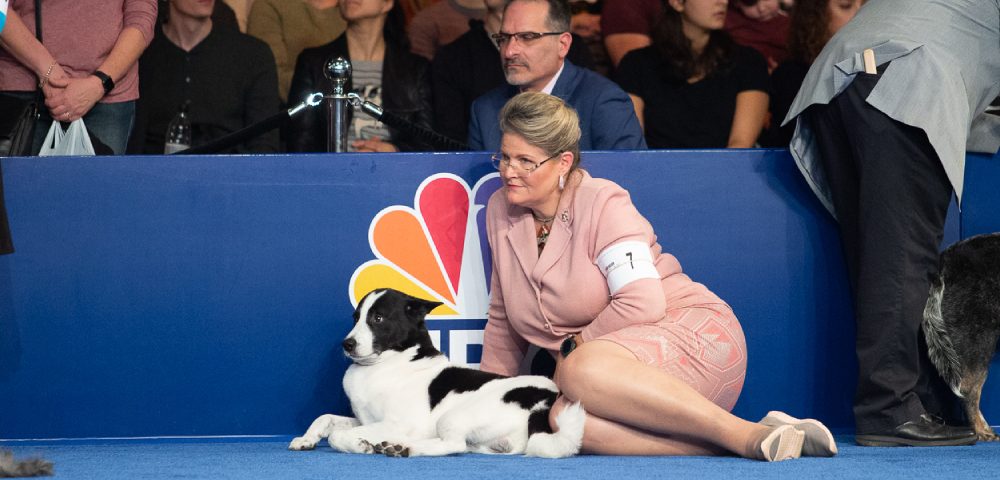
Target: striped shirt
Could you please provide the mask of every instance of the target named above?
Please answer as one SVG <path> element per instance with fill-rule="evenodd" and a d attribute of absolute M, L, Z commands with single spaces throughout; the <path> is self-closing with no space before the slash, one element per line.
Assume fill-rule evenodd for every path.
<path fill-rule="evenodd" d="M 357 94 L 363 99 L 378 105 L 382 107 L 382 61 L 352 61 L 353 72 L 352 77 L 353 92 Z M 351 144 L 358 139 L 370 139 L 377 137 L 386 142 L 390 141 L 388 128 L 384 124 L 362 112 L 355 111 L 348 133 L 348 145 L 349 151 L 355 151 Z"/>

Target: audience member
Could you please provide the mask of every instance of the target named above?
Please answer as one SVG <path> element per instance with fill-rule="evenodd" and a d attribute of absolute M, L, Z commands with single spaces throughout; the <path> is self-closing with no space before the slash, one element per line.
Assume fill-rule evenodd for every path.
<path fill-rule="evenodd" d="M 952 193 L 961 201 L 967 146 L 977 144 L 992 155 L 1000 146 L 1000 118 L 982 114 L 1000 90 L 1000 4 L 995 0 L 879 0 L 867 2 L 852 20 L 833 36 L 812 64 L 786 118 L 799 122 L 789 149 L 808 183 L 838 221 L 854 302 L 858 383 L 854 399 L 855 441 L 862 446 L 944 446 L 973 444 L 977 439 L 972 429 L 946 425 L 956 401 L 928 359 L 921 326 L 932 278 L 936 274 L 940 246 Z M 975 138 L 981 126 L 987 137 Z"/>
<path fill-rule="evenodd" d="M 788 57 L 788 33 L 790 21 L 788 15 L 781 8 L 778 0 L 734 0 L 731 4 L 726 19 L 725 29 L 736 43 L 754 48 L 766 58 L 769 71 L 774 68 Z"/>
<path fill-rule="evenodd" d="M 661 22 L 653 31 L 653 45 L 628 53 L 622 61 L 615 78 L 630 95 L 650 148 L 746 148 L 753 147 L 761 130 L 767 110 L 768 77 L 766 64 L 762 56 L 751 48 L 735 44 L 722 29 L 726 14 L 725 2 L 714 0 L 670 0 Z"/>
<path fill-rule="evenodd" d="M 0 0 L 0 46 L 22 64 L 30 69 L 37 79 L 39 85 L 51 85 L 55 87 L 65 87 L 67 77 L 62 68 L 50 53 L 21 20 L 14 10 L 7 11 L 6 0 Z M 11 152 L 14 130 L 25 107 L 30 103 L 30 99 L 22 98 L 18 95 L 10 95 L 0 92 L 0 156 L 21 154 L 21 151 Z"/>
<path fill-rule="evenodd" d="M 290 88 L 296 60 L 302 50 L 331 42 L 342 34 L 346 27 L 346 23 L 343 19 L 337 6 L 339 0 L 256 0 L 251 7 L 247 27 L 247 33 L 266 42 L 270 47 L 274 56 L 278 71 L 278 93 L 282 102 L 296 104 L 303 99 L 288 100 L 287 96 Z"/>
<path fill-rule="evenodd" d="M 594 178 L 580 168 L 581 131 L 577 114 L 559 98 L 530 91 L 513 97 L 501 112 L 502 146 L 492 159 L 505 185 L 488 200 L 485 224 L 494 264 L 481 367 L 485 371 L 507 375 L 516 374 L 530 344 L 538 347 L 557 361 L 554 379 L 562 394 L 552 409 L 547 425 L 568 405 L 579 400 L 587 413 L 582 453 L 616 455 L 737 455 L 771 462 L 807 455 L 832 456 L 838 452 L 832 434 L 817 421 L 802 421 L 774 411 L 757 424 L 731 415 L 746 377 L 747 353 L 742 326 L 730 306 L 707 288 L 685 275 L 676 257 L 663 251 L 651 226 L 631 202 L 627 191 L 609 180 Z M 724 363 L 704 358 L 707 346 L 715 358 L 725 358 Z"/>
<path fill-rule="evenodd" d="M 482 0 L 442 0 L 418 12 L 409 23 L 408 32 L 412 52 L 432 61 L 439 47 L 452 42 L 469 30 L 469 21 L 473 19 L 479 20 L 483 19 L 486 13 Z"/>
<path fill-rule="evenodd" d="M 593 60 L 593 70 L 605 76 L 610 74 L 610 60 L 603 42 L 600 23 L 603 0 L 575 0 L 570 2 L 571 14 L 571 25 L 570 30 L 574 37 L 574 43 L 580 43 L 586 46 Z M 572 51 L 569 57 L 572 61 Z M 578 66 L 583 66 L 577 63 Z"/>
<path fill-rule="evenodd" d="M 763 132 L 760 139 L 760 145 L 767 147 L 787 147 L 794 132 L 794 123 L 779 127 L 786 114 L 804 79 L 809 67 L 829 39 L 854 16 L 862 4 L 862 0 L 799 0 L 792 11 L 789 35 L 789 59 L 778 66 L 771 74 L 770 111 L 770 127 Z"/>
<path fill-rule="evenodd" d="M 38 151 L 53 119 L 66 123 L 82 117 L 93 139 L 117 154 L 123 154 L 134 118 L 135 102 L 139 95 L 137 59 L 152 39 L 156 15 L 156 0 L 47 0 L 42 8 L 43 25 L 52 26 L 43 31 L 44 45 L 69 77 L 64 87 L 58 87 L 49 81 L 44 88 L 46 109 L 37 122 L 33 152 Z M 22 99 L 31 99 L 39 82 L 36 72 L 3 50 L 0 54 L 0 91 Z M 31 0 L 10 0 L 9 9 L 16 12 L 33 35 L 35 2 Z"/>
<path fill-rule="evenodd" d="M 403 26 L 408 25 L 414 16 L 420 11 L 442 0 L 399 0 L 403 14 Z"/>
<path fill-rule="evenodd" d="M 651 44 L 652 31 L 659 21 L 664 9 L 664 0 L 606 0 L 601 17 L 601 29 L 604 39 L 605 46 L 613 67 L 616 68 L 627 53 L 633 50 L 645 47 Z"/>
<path fill-rule="evenodd" d="M 278 112 L 277 77 L 273 56 L 263 42 L 233 29 L 215 27 L 212 18 L 214 0 L 169 0 L 167 8 L 169 12 L 168 19 L 140 61 L 140 89 L 143 94 L 138 104 L 136 128 L 128 146 L 131 153 L 162 154 L 164 150 L 168 125 L 183 105 L 187 105 L 192 129 L 192 145 L 197 146 L 227 135 L 266 118 Z M 277 132 L 271 131 L 255 137 L 229 151 L 241 153 L 268 153 L 278 151 Z"/>
<path fill-rule="evenodd" d="M 352 63 L 353 76 L 346 88 L 367 100 L 380 105 L 384 110 L 421 127 L 431 128 L 432 110 L 428 61 L 410 52 L 403 25 L 403 12 L 395 0 L 357 0 L 339 3 L 340 12 L 348 24 L 345 33 L 329 44 L 303 50 L 298 59 L 289 97 L 295 99 L 304 98 L 311 92 L 332 93 L 333 86 L 323 73 L 326 62 L 331 58 L 344 57 Z M 359 112 L 351 115 L 348 142 L 350 151 L 375 152 L 423 150 L 429 148 L 408 132 L 391 128 Z M 326 150 L 327 117 L 323 109 L 314 108 L 302 113 L 289 130 L 288 149 L 297 152 L 321 152 Z"/>
<path fill-rule="evenodd" d="M 578 67 L 565 60 L 572 41 L 569 8 L 565 0 L 514 0 L 506 4 L 500 31 L 493 36 L 499 47 L 507 83 L 485 94 L 473 103 L 469 131 L 469 147 L 473 150 L 495 150 L 499 148 L 501 136 L 497 114 L 506 102 L 520 91 L 539 91 L 560 97 L 579 112 L 582 131 L 581 148 L 588 150 L 631 149 L 644 149 L 646 145 L 629 98 L 616 84 L 592 71 Z"/>
<path fill-rule="evenodd" d="M 235 12 L 228 4 L 223 1 L 216 1 L 211 17 L 214 29 L 227 29 L 233 31 L 241 31 L 241 27 Z M 169 10 L 167 6 L 167 0 L 157 0 L 159 4 L 158 12 L 157 25 L 162 25 L 168 22 Z"/>
<path fill-rule="evenodd" d="M 436 131 L 453 139 L 463 141 L 467 138 L 471 106 L 474 100 L 491 90 L 506 83 L 499 51 L 496 44 L 489 36 L 499 33 L 505 0 L 485 0 L 487 14 L 484 21 L 469 20 L 470 30 L 453 42 L 441 48 L 432 63 L 432 75 L 434 106 L 434 123 Z M 593 64 L 589 51 L 582 42 L 575 36 L 566 58 L 575 65 L 590 68 Z"/>

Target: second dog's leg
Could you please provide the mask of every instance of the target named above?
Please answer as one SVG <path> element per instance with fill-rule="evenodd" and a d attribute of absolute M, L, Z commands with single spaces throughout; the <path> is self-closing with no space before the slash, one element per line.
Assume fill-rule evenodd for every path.
<path fill-rule="evenodd" d="M 336 430 L 343 430 L 356 427 L 361 424 L 354 418 L 340 416 L 329 414 L 325 414 L 315 419 L 303 436 L 293 439 L 288 448 L 291 450 L 312 450 L 320 440 L 327 438 Z"/>
<path fill-rule="evenodd" d="M 1000 439 L 986 421 L 980 409 L 980 403 L 982 388 L 986 379 L 985 373 L 974 375 L 967 375 L 962 381 L 963 387 L 968 384 L 972 386 L 967 389 L 963 388 L 963 397 L 962 402 L 971 425 L 976 434 L 978 440 L 983 441 L 998 441 Z"/>

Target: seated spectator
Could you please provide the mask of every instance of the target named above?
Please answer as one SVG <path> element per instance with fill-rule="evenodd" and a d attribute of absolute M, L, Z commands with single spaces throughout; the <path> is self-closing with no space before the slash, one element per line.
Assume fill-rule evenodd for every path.
<path fill-rule="evenodd" d="M 725 29 L 736 43 L 754 48 L 766 58 L 769 70 L 773 69 L 788 56 L 788 41 L 789 17 L 781 8 L 778 0 L 734 0 L 731 4 L 726 20 Z"/>
<path fill-rule="evenodd" d="M 312 92 L 332 93 L 333 85 L 323 74 L 327 60 L 342 56 L 351 62 L 353 69 L 352 79 L 346 86 L 346 90 L 355 92 L 363 98 L 379 105 L 386 111 L 424 128 L 431 128 L 432 112 L 428 62 L 423 58 L 410 52 L 404 31 L 403 11 L 394 0 L 357 0 L 338 4 L 341 14 L 347 24 L 346 32 L 333 41 L 323 46 L 305 49 L 299 56 L 292 82 L 289 98 L 294 99 L 304 98 Z M 355 112 L 351 117 L 348 133 L 348 146 L 350 151 L 377 152 L 425 150 L 429 148 L 409 133 L 390 128 L 360 112 Z M 323 108 L 313 108 L 304 112 L 289 127 L 288 149 L 295 152 L 326 152 L 327 118 Z"/>
<path fill-rule="evenodd" d="M 419 11 L 410 22 L 408 28 L 408 34 L 412 52 L 432 61 L 439 47 L 452 42 L 469 30 L 469 20 L 482 20 L 486 13 L 482 0 L 442 0 Z"/>
<path fill-rule="evenodd" d="M 399 0 L 399 3 L 403 12 L 403 25 L 409 25 L 416 13 L 442 0 Z"/>
<path fill-rule="evenodd" d="M 812 63 L 830 38 L 853 18 L 862 4 L 862 0 L 798 0 L 791 16 L 789 43 L 790 58 L 781 64 L 772 72 L 771 79 L 772 86 L 770 100 L 770 109 L 771 115 L 770 126 L 761 136 L 760 142 L 762 146 L 773 147 L 787 147 L 794 133 L 795 123 L 791 122 L 783 127 L 779 126 L 786 115 Z"/>
<path fill-rule="evenodd" d="M 211 17 L 214 29 L 228 29 L 234 31 L 240 31 L 240 23 L 234 10 L 225 1 L 215 1 Z M 168 20 L 169 15 L 168 0 L 156 0 L 158 4 L 157 17 L 157 25 L 164 25 Z"/>
<path fill-rule="evenodd" d="M 631 97 L 650 148 L 748 148 L 754 146 L 766 116 L 768 97 L 768 72 L 763 56 L 751 48 L 735 44 L 723 30 L 726 12 L 725 4 L 714 0 L 671 0 L 661 21 L 653 33 L 653 45 L 627 53 L 615 77 Z"/>
<path fill-rule="evenodd" d="M 249 126 L 278 112 L 277 75 L 273 58 L 266 44 L 235 29 L 215 27 L 212 16 L 215 1 L 193 0 L 169 0 L 167 20 L 140 59 L 140 98 L 137 105 L 136 125 L 127 150 L 131 153 L 164 154 L 168 125 L 183 105 L 188 104 L 188 114 L 192 127 L 192 145 L 198 146 Z M 228 151 L 242 153 L 269 153 L 277 151 L 278 141 L 277 132 L 271 131 L 251 139 Z"/>
<path fill-rule="evenodd" d="M 595 72 L 578 67 L 565 60 L 572 42 L 569 7 L 565 0 L 513 0 L 506 4 L 499 33 L 493 36 L 499 48 L 507 85 L 502 85 L 479 98 L 473 103 L 469 129 L 469 147 L 473 150 L 496 150 L 500 148 L 501 133 L 497 115 L 507 101 L 521 91 L 539 91 L 560 97 L 579 113 L 582 132 L 580 147 L 585 150 L 642 149 L 646 147 L 640 126 L 628 97 L 617 85 Z"/>
<path fill-rule="evenodd" d="M 487 14 L 484 21 L 469 20 L 470 30 L 451 43 L 441 48 L 431 63 L 434 105 L 434 125 L 437 132 L 456 140 L 464 141 L 467 137 L 471 106 L 474 100 L 491 90 L 506 83 L 499 51 L 490 36 L 499 32 L 505 0 L 485 0 Z M 574 36 L 567 57 L 574 65 L 590 69 L 593 63 L 588 49 Z"/>
<path fill-rule="evenodd" d="M 278 95 L 283 103 L 289 103 L 287 96 L 290 88 L 296 60 L 302 50 L 331 42 L 344 32 L 346 25 L 337 7 L 338 0 L 255 0 L 250 10 L 247 26 L 247 33 L 263 41 L 269 45 L 274 56 L 278 72 Z M 293 99 L 292 104 L 298 104 L 303 99 Z"/>
<path fill-rule="evenodd" d="M 629 52 L 636 49 L 645 47 L 651 44 L 651 32 L 658 22 L 663 11 L 664 0 L 606 0 L 601 17 L 601 29 L 606 49 L 613 67 L 617 68 L 623 57 Z"/>
<path fill-rule="evenodd" d="M 594 65 L 592 69 L 604 76 L 608 76 L 610 72 L 610 60 L 603 42 L 603 37 L 601 31 L 601 10 L 603 6 L 603 0 L 574 0 L 570 2 L 571 14 L 571 33 L 581 41 L 589 51 L 594 61 Z"/>

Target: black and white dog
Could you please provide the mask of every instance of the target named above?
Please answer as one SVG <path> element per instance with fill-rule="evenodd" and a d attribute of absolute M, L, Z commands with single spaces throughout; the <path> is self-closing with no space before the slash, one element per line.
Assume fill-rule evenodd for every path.
<path fill-rule="evenodd" d="M 986 441 L 997 441 L 998 437 L 987 423 L 980 410 L 980 398 L 991 360 L 995 353 L 1000 332 L 1000 233 L 970 237 L 949 247 L 941 255 L 938 277 L 933 280 L 928 301 L 925 308 L 923 326 L 931 360 L 955 394 L 961 398 L 967 416 L 979 440 Z"/>
<path fill-rule="evenodd" d="M 328 438 L 331 447 L 344 452 L 384 454 L 390 456 L 436 456 L 467 452 L 502 454 L 523 454 L 542 457 L 564 457 L 579 453 L 586 414 L 578 403 L 566 408 L 557 416 L 558 431 L 553 432 L 547 419 L 558 392 L 557 387 L 550 379 L 540 376 L 506 377 L 454 364 L 434 347 L 424 321 L 425 315 L 441 303 L 422 300 L 392 289 L 379 289 L 371 292 L 362 299 L 354 313 L 354 327 L 343 342 L 343 349 L 353 363 L 346 371 L 343 382 L 355 418 L 325 414 L 316 419 L 302 437 L 295 438 L 288 447 L 292 450 L 312 450 L 321 439 Z"/>

